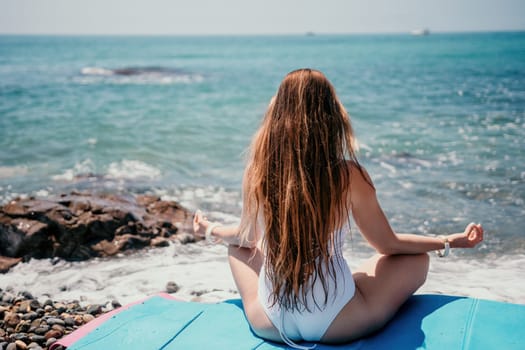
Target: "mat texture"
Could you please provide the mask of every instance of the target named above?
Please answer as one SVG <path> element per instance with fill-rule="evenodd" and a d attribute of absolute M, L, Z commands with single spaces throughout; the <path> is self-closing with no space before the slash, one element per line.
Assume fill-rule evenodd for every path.
<path fill-rule="evenodd" d="M 245 317 L 240 300 L 231 300 L 216 304 L 212 304 L 178 301 L 166 294 L 159 294 L 123 307 L 88 324 L 56 343 L 66 346 L 68 350 L 133 349 L 164 349 L 168 350 L 181 349 L 225 349 L 251 349 L 264 350 L 287 349 L 285 345 L 265 341 L 253 334 Z M 525 349 L 525 305 L 515 304 L 445 295 L 417 295 L 410 298 L 391 322 L 386 325 L 381 331 L 371 336 L 349 344 L 335 346 L 320 344 L 315 349 L 477 349 Z"/>

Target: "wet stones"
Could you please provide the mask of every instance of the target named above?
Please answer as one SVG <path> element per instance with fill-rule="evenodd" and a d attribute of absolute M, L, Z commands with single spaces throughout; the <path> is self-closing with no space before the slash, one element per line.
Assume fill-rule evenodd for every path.
<path fill-rule="evenodd" d="M 170 294 L 178 292 L 180 288 L 175 282 L 172 281 L 168 281 L 166 285 L 166 292 Z"/>
<path fill-rule="evenodd" d="M 191 214 L 177 202 L 161 200 L 158 196 L 147 195 L 133 196 L 74 192 L 44 199 L 28 198 L 18 198 L 0 207 L 0 273 L 5 272 L 17 263 L 33 258 L 62 258 L 68 260 L 84 260 L 94 257 L 111 256 L 127 250 L 138 249 L 146 247 L 164 247 L 174 240 L 184 243 L 195 241 L 195 237 L 187 232 L 183 232 L 178 228 L 189 225 Z"/>
<path fill-rule="evenodd" d="M 16 293 L 12 290 L 0 290 L 0 350 L 13 349 L 13 350 L 28 349 L 38 350 L 47 349 L 59 339 L 70 333 L 104 313 L 121 305 L 115 300 L 105 305 L 92 305 L 82 306 L 78 301 L 66 302 L 55 302 L 49 299 L 41 303 L 28 292 Z"/>
<path fill-rule="evenodd" d="M 87 314 L 96 315 L 101 313 L 102 307 L 101 305 L 89 305 L 86 311 Z"/>

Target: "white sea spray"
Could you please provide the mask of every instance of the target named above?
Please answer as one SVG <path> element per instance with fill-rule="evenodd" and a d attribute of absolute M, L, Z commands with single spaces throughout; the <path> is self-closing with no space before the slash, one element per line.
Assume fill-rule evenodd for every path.
<path fill-rule="evenodd" d="M 187 245 L 175 244 L 169 247 L 148 250 L 106 259 L 96 259 L 80 262 L 69 262 L 61 261 L 53 265 L 50 259 L 32 261 L 18 265 L 6 274 L 0 275 L 0 284 L 3 288 L 10 286 L 19 291 L 28 290 L 38 298 L 52 298 L 56 300 L 79 300 L 86 304 L 93 303 L 104 303 L 116 299 L 124 304 L 160 292 L 164 292 L 168 282 L 174 281 L 181 289 L 174 295 L 184 300 L 194 300 L 213 302 L 239 297 L 227 261 L 227 248 L 221 245 L 211 246 L 202 242 L 197 244 Z M 453 256 L 443 259 L 431 256 L 431 266 L 427 280 L 418 293 L 433 293 L 465 296 L 516 303 L 525 303 L 525 274 L 521 268 L 525 262 L 525 254 L 511 258 L 505 257 L 490 260 L 463 259 Z M 368 249 L 359 250 L 355 248 L 345 250 L 344 254 L 353 272 L 371 255 Z"/>

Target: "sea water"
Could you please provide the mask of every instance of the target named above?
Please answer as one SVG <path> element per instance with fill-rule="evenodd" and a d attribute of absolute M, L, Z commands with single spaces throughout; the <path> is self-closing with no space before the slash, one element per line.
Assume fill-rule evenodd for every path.
<path fill-rule="evenodd" d="M 433 258 L 427 284 L 421 291 L 458 294 L 525 303 L 525 161 L 525 33 L 493 33 L 434 34 L 422 37 L 403 35 L 228 36 L 147 37 L 107 36 L 0 36 L 0 204 L 24 195 L 42 197 L 73 190 L 109 191 L 125 193 L 150 193 L 179 201 L 190 210 L 201 208 L 213 219 L 228 223 L 238 223 L 241 206 L 240 188 L 247 147 L 264 114 L 267 105 L 285 74 L 302 66 L 322 70 L 332 82 L 349 113 L 360 144 L 359 159 L 372 176 L 380 202 L 395 231 L 426 235 L 459 232 L 471 221 L 483 223 L 487 239 L 474 250 L 453 250 L 450 259 Z M 176 281 L 185 297 L 222 298 L 234 295 L 235 286 L 229 274 L 225 247 L 200 244 L 189 246 L 178 245 L 114 258 L 75 263 L 42 260 L 21 264 L 0 277 L 0 287 L 9 286 L 59 298 L 81 298 L 88 301 L 116 298 L 126 301 L 163 289 L 167 281 Z M 353 225 L 353 234 L 347 238 L 345 256 L 354 270 L 372 252 Z"/>

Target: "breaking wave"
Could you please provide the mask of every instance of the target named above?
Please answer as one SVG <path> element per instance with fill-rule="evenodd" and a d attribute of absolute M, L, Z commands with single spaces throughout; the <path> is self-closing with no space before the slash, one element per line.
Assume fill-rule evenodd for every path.
<path fill-rule="evenodd" d="M 125 67 L 119 68 L 91 67 L 83 67 L 80 71 L 80 76 L 76 76 L 74 80 L 82 84 L 101 83 L 126 84 L 164 84 L 187 83 L 193 83 L 200 82 L 204 79 L 203 75 L 173 68 L 152 66 L 150 67 Z"/>

